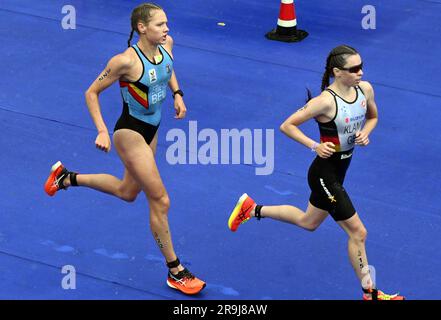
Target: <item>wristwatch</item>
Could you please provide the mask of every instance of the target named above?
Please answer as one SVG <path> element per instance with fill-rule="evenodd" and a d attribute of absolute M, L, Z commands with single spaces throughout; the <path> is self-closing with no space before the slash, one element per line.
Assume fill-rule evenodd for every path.
<path fill-rule="evenodd" d="M 173 98 L 175 98 L 175 95 L 178 94 L 182 97 L 184 96 L 184 94 L 182 90 L 179 89 L 173 92 Z"/>

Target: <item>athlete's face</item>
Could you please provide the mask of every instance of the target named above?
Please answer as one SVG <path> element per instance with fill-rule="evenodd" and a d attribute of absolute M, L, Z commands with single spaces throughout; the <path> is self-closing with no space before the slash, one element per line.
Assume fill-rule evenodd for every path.
<path fill-rule="evenodd" d="M 348 86 L 355 86 L 359 84 L 363 75 L 362 67 L 363 67 L 361 56 L 357 54 L 355 55 L 350 55 L 346 60 L 345 65 L 341 68 L 337 68 L 336 77 L 343 83 Z"/>
<path fill-rule="evenodd" d="M 156 45 L 159 44 L 165 44 L 167 35 L 169 31 L 167 24 L 168 21 L 164 11 L 162 10 L 152 10 L 152 16 L 150 20 L 147 25 L 142 24 L 144 32 L 143 33 L 146 37 L 148 41 Z"/>

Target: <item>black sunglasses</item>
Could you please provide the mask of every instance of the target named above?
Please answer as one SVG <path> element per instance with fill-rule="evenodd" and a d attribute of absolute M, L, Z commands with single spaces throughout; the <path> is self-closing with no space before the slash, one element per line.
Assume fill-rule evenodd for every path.
<path fill-rule="evenodd" d="M 357 73 L 361 70 L 363 69 L 363 63 L 359 64 L 361 65 L 357 65 L 349 68 L 339 67 L 338 67 L 339 69 L 347 71 L 351 73 Z"/>

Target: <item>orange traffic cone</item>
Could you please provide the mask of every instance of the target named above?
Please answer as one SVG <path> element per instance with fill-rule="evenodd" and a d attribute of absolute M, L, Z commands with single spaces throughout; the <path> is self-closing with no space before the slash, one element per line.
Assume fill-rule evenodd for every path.
<path fill-rule="evenodd" d="M 277 24 L 277 28 L 267 33 L 266 36 L 268 39 L 286 42 L 297 42 L 302 40 L 308 36 L 308 32 L 301 30 L 297 30 L 297 23 L 295 9 L 293 0 L 281 0 L 281 4 L 279 16 Z"/>

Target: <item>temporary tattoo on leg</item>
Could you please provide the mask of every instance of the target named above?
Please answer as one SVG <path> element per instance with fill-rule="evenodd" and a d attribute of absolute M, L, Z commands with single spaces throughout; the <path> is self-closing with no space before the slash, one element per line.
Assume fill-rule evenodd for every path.
<path fill-rule="evenodd" d="M 159 236 L 158 233 L 155 232 L 154 235 L 156 241 L 160 249 L 164 249 L 167 245 L 167 242 L 163 243 L 163 242 Z M 168 230 L 166 230 L 167 235 L 168 234 Z"/>
<path fill-rule="evenodd" d="M 359 265 L 360 269 L 363 269 L 364 267 L 363 259 L 362 258 L 362 254 L 360 250 L 358 251 Z"/>
<path fill-rule="evenodd" d="M 155 231 L 154 236 L 156 241 L 160 249 L 163 249 L 164 247 L 164 245 L 163 245 L 161 240 L 158 234 Z"/>

